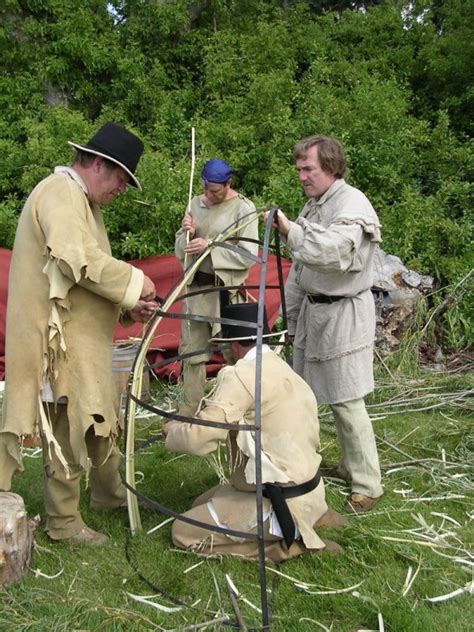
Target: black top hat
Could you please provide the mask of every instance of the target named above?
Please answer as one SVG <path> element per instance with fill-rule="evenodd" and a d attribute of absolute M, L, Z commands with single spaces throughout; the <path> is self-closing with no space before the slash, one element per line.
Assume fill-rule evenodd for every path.
<path fill-rule="evenodd" d="M 143 142 L 134 134 L 116 123 L 111 122 L 107 122 L 97 131 L 85 147 L 69 141 L 68 144 L 80 150 L 90 153 L 98 155 L 117 164 L 129 175 L 130 179 L 129 184 L 140 190 L 141 186 L 134 173 L 144 148 Z"/>
<path fill-rule="evenodd" d="M 241 324 L 232 324 L 222 323 L 222 337 L 211 339 L 215 342 L 223 342 L 245 340 L 256 340 L 257 336 L 257 328 L 245 326 L 245 322 L 257 324 L 258 314 L 258 303 L 243 303 L 227 305 L 221 309 L 221 317 L 234 320 L 245 321 Z M 263 336 L 266 338 L 272 335 L 269 329 L 266 312 L 264 309 Z"/>

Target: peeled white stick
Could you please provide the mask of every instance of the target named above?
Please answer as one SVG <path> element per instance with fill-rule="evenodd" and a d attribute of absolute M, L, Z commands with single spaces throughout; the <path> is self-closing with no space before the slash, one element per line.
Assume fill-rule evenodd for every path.
<path fill-rule="evenodd" d="M 189 186 L 188 203 L 186 213 L 190 212 L 192 196 L 194 175 L 195 163 L 195 129 L 196 128 L 192 127 L 191 134 L 191 169 Z M 185 253 L 184 262 L 184 267 L 186 270 L 187 257 L 187 253 Z M 186 237 L 186 243 L 189 244 L 189 232 L 187 232 Z"/>
<path fill-rule="evenodd" d="M 471 595 L 474 594 L 474 581 L 471 581 L 463 587 L 459 588 L 453 592 L 435 597 L 430 598 L 426 598 L 426 600 L 432 603 L 442 602 L 461 595 L 466 593 Z"/>
<path fill-rule="evenodd" d="M 141 596 L 133 594 L 126 592 L 127 596 L 133 600 L 138 602 L 142 604 L 150 606 L 164 613 L 172 613 L 179 612 L 183 607 L 169 607 L 153 601 L 158 595 L 146 596 Z"/>
<path fill-rule="evenodd" d="M 191 134 L 191 167 L 189 187 L 188 202 L 186 213 L 190 213 L 192 196 L 194 175 L 195 163 L 195 129 L 196 128 L 192 127 Z M 184 263 L 184 271 L 187 267 L 187 259 L 188 255 L 185 251 L 183 265 Z M 190 233 L 188 230 L 186 233 L 186 244 L 189 244 L 190 238 Z M 187 320 L 188 335 L 190 335 L 190 322 L 191 321 Z M 188 313 L 188 306 L 186 301 L 186 313 Z"/>

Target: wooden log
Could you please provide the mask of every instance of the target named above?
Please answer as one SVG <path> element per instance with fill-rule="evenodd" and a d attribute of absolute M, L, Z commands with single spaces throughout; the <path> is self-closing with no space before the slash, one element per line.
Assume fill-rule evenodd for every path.
<path fill-rule="evenodd" d="M 19 580 L 30 568 L 33 533 L 39 519 L 28 519 L 25 509 L 23 499 L 19 495 L 9 492 L 0 492 L 0 588 L 3 588 Z"/>

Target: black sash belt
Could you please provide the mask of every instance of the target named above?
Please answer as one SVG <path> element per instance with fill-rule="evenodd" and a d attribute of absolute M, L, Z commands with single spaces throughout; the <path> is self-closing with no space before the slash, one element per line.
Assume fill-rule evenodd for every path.
<path fill-rule="evenodd" d="M 324 303 L 328 304 L 347 298 L 346 296 L 331 296 L 316 294 L 306 294 L 308 300 L 311 304 Z"/>
<path fill-rule="evenodd" d="M 221 279 L 214 274 L 206 273 L 202 272 L 198 270 L 194 275 L 192 283 L 201 287 L 204 286 L 223 286 L 224 284 Z"/>
<path fill-rule="evenodd" d="M 318 485 L 321 479 L 319 468 L 314 478 L 299 485 L 286 487 L 271 483 L 265 483 L 263 487 L 263 495 L 268 498 L 277 517 L 286 545 L 289 548 L 295 538 L 295 524 L 293 518 L 286 502 L 286 499 L 304 495 L 314 490 Z"/>

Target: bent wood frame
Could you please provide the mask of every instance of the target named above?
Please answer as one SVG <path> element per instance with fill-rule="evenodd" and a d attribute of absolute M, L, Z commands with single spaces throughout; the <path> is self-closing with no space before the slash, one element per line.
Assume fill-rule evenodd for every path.
<path fill-rule="evenodd" d="M 275 230 L 275 244 L 279 285 L 275 286 L 266 286 L 267 268 L 272 222 L 277 209 L 271 208 L 266 222 L 263 242 L 260 256 L 255 256 L 243 249 L 228 242 L 239 239 L 235 234 L 250 222 L 256 220 L 256 213 L 252 212 L 242 220 L 233 224 L 214 241 L 209 246 L 185 272 L 182 280 L 172 289 L 161 307 L 157 309 L 147 327 L 133 364 L 127 389 L 125 416 L 125 478 L 130 526 L 132 535 L 142 530 L 138 500 L 166 515 L 203 528 L 212 531 L 220 532 L 237 537 L 258 541 L 259 559 L 260 597 L 263 629 L 268 629 L 270 624 L 265 566 L 265 553 L 263 507 L 263 490 L 261 466 L 261 396 L 262 350 L 265 289 L 278 287 L 280 291 L 284 329 L 286 329 L 286 309 L 283 285 L 279 233 Z M 228 424 L 187 417 L 165 411 L 141 401 L 143 371 L 204 352 L 200 350 L 191 353 L 174 356 L 152 366 L 145 366 L 146 353 L 162 318 L 166 317 L 243 325 L 242 321 L 218 318 L 212 319 L 198 315 L 167 313 L 175 302 L 197 294 L 234 288 L 239 286 L 221 286 L 193 292 L 183 293 L 192 275 L 214 247 L 224 247 L 235 251 L 260 264 L 259 286 L 245 286 L 259 288 L 258 317 L 256 326 L 255 417 L 255 425 Z M 136 487 L 134 454 L 137 450 L 156 441 L 160 436 L 158 435 L 135 446 L 135 420 L 138 405 L 162 417 L 206 426 L 221 427 L 230 430 L 255 432 L 256 456 L 256 497 L 257 533 L 243 532 L 225 528 L 195 520 L 175 512 L 139 492 Z"/>

